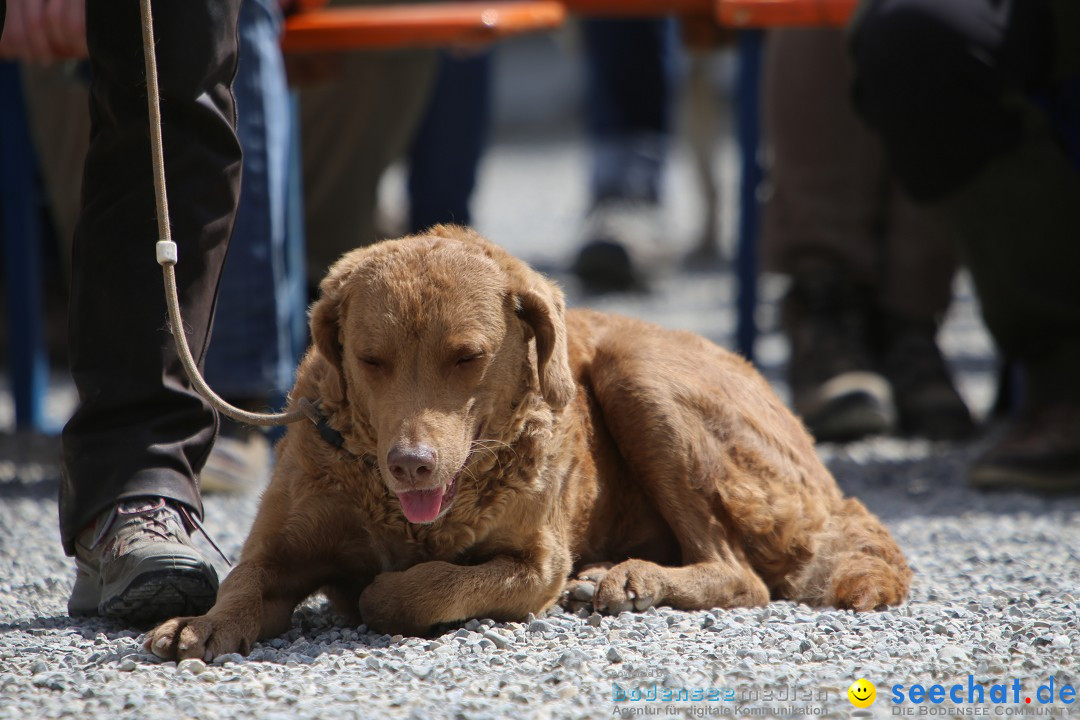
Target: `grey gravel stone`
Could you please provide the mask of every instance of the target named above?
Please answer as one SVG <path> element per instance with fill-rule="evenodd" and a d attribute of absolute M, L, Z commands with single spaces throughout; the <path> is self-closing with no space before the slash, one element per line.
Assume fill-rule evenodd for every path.
<path fill-rule="evenodd" d="M 238 653 L 228 653 L 219 656 L 213 659 L 213 664 L 218 665 L 224 665 L 229 663 L 238 664 L 244 664 L 247 660 L 244 656 Z"/>
<path fill-rule="evenodd" d="M 177 665 L 176 671 L 179 673 L 185 672 L 197 675 L 206 671 L 207 667 L 205 661 L 195 658 L 188 658 L 190 659 L 181 660 Z"/>
<path fill-rule="evenodd" d="M 508 640 L 499 633 L 492 631 L 486 631 L 483 636 L 484 638 L 492 643 L 501 650 L 507 648 L 510 644 Z"/>
<path fill-rule="evenodd" d="M 595 593 L 595 584 L 591 582 L 581 582 L 575 586 L 572 595 L 573 599 L 577 600 L 582 602 L 592 600 Z"/>
<path fill-rule="evenodd" d="M 553 632 L 553 627 L 548 623 L 543 620 L 533 620 L 528 627 L 530 633 L 542 633 Z"/>

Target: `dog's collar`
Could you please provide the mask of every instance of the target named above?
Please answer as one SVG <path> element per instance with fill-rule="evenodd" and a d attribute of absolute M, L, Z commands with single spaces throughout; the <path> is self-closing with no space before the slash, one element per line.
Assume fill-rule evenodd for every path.
<path fill-rule="evenodd" d="M 299 407 L 307 418 L 314 424 L 317 431 L 320 436 L 325 441 L 336 449 L 344 449 L 345 440 L 342 434 L 331 426 L 327 418 L 322 412 L 317 402 L 313 402 L 304 397 L 299 400 Z"/>
<path fill-rule="evenodd" d="M 306 398 L 301 398 L 298 404 L 305 415 L 314 425 L 316 430 L 322 439 L 334 448 L 352 455 L 352 453 L 344 447 L 345 443 L 344 436 L 337 430 L 331 426 L 328 419 L 322 412 L 319 406 Z M 360 459 L 369 466 L 375 466 L 377 463 L 374 457 L 370 455 L 363 455 Z"/>
<path fill-rule="evenodd" d="M 316 425 L 316 429 L 320 436 L 329 444 L 337 449 L 343 449 L 345 440 L 342 434 L 329 425 L 328 419 L 320 414 L 320 418 Z"/>

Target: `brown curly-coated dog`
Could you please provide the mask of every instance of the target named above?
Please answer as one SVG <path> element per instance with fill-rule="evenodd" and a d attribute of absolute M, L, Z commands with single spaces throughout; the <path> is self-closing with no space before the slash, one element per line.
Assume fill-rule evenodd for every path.
<path fill-rule="evenodd" d="M 256 639 L 285 632 L 296 604 L 322 587 L 339 611 L 381 633 L 424 634 L 438 624 L 480 617 L 518 621 L 561 600 L 611 613 L 663 604 L 683 609 L 761 605 L 773 598 L 866 611 L 902 602 L 911 573 L 887 529 L 856 500 L 843 497 L 804 429 L 749 363 L 694 334 L 665 330 L 638 320 L 565 307 L 560 289 L 520 261 L 463 227 L 439 226 L 427 233 L 356 250 L 341 258 L 324 281 L 310 320 L 315 345 L 301 364 L 291 401 L 317 401 L 326 423 L 293 425 L 277 448 L 277 464 L 240 560 L 221 586 L 216 605 L 203 617 L 172 619 L 150 632 L 146 645 L 165 658 L 203 657 L 248 650 Z"/>

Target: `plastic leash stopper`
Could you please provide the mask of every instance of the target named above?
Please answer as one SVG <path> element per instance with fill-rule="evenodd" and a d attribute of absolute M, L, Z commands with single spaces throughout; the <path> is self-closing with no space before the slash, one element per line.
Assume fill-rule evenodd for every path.
<path fill-rule="evenodd" d="M 156 254 L 158 265 L 167 265 L 165 264 L 175 265 L 178 260 L 178 252 L 176 243 L 170 240 L 161 240 L 156 243 Z"/>

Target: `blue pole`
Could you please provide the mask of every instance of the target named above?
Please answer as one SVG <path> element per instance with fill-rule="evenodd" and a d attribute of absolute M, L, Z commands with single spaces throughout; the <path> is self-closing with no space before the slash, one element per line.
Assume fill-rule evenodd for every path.
<path fill-rule="evenodd" d="M 26 118 L 17 63 L 0 62 L 0 213 L 4 219 L 2 225 L 6 296 L 9 325 L 9 349 L 12 392 L 14 399 L 16 429 L 21 430 L 45 431 L 44 402 L 48 380 L 48 363 L 43 337 L 41 303 L 41 257 L 39 217 L 40 208 L 35 171 L 37 166 Z"/>
<path fill-rule="evenodd" d="M 737 299 L 736 349 L 749 360 L 754 361 L 754 345 L 757 334 L 755 312 L 757 308 L 759 212 L 758 191 L 763 177 L 759 159 L 760 139 L 760 92 L 763 34 L 761 30 L 744 30 L 739 33 L 737 87 L 737 133 L 741 155 L 741 169 L 736 269 L 738 282 Z"/>

